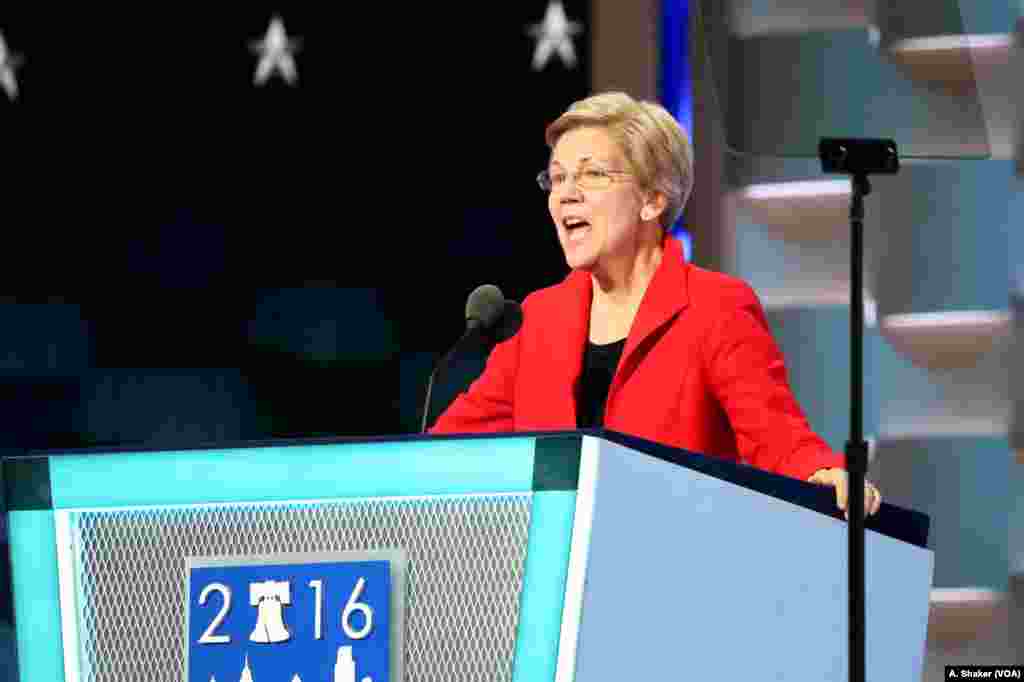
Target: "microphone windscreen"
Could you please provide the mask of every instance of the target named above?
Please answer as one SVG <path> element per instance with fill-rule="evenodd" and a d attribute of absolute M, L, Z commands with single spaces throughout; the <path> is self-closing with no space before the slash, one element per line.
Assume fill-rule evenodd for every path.
<path fill-rule="evenodd" d="M 491 327 L 503 314 L 505 300 L 503 294 L 496 285 L 485 284 L 478 287 L 471 293 L 467 301 L 465 314 L 467 322 L 471 325 L 473 321 L 485 328 Z"/>

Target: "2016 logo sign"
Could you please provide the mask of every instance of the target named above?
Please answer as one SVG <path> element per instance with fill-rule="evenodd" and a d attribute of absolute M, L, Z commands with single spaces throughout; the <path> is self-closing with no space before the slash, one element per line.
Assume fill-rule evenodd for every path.
<path fill-rule="evenodd" d="M 186 656 L 187 682 L 303 682 L 388 682 L 392 678 L 392 565 L 388 560 L 304 561 L 292 558 L 288 563 L 273 563 L 271 558 L 242 560 L 226 559 L 191 560 L 189 570 L 189 596 Z"/>

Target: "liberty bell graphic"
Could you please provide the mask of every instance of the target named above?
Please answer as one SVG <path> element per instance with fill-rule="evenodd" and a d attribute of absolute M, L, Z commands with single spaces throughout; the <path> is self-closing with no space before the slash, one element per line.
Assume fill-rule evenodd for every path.
<path fill-rule="evenodd" d="M 253 631 L 249 637 L 250 641 L 258 643 L 277 643 L 289 640 L 291 636 L 283 620 L 283 606 L 291 604 L 290 583 L 286 581 L 280 582 L 270 580 L 263 582 L 250 584 L 250 605 L 257 607 L 257 621 Z"/>

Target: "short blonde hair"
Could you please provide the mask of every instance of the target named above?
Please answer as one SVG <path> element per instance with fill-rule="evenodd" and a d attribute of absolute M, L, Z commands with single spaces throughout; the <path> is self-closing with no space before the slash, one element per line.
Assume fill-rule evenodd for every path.
<path fill-rule="evenodd" d="M 661 217 L 661 225 L 666 231 L 678 220 L 689 198 L 693 184 L 693 153 L 689 137 L 673 116 L 659 104 L 648 101 L 638 101 L 623 92 L 609 92 L 591 96 L 573 103 L 561 116 L 547 127 L 545 137 L 548 146 L 553 149 L 562 135 L 574 129 L 584 127 L 598 127 L 607 131 L 620 147 L 641 189 L 663 193 L 667 200 L 667 206 Z"/>

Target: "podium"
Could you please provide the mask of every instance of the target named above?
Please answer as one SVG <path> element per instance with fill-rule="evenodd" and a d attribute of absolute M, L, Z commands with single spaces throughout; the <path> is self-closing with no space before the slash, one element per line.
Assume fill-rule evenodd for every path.
<path fill-rule="evenodd" d="M 223 655 L 254 682 L 323 679 L 579 681 L 653 679 L 845 680 L 847 668 L 846 526 L 832 490 L 708 456 L 676 450 L 608 430 L 448 437 L 422 436 L 388 439 L 276 441 L 180 450 L 116 450 L 43 453 L 4 461 L 20 680 L 35 682 L 246 679 L 200 667 L 199 656 Z M 926 516 L 885 504 L 867 524 L 865 551 L 868 680 L 917 680 L 922 676 L 933 564 Z M 352 591 L 324 599 L 336 581 L 310 580 L 288 571 L 314 570 L 335 558 L 334 570 L 377 571 L 386 593 Z M 269 666 L 304 647 L 309 653 L 332 637 L 330 661 L 301 676 Z M 201 570 L 229 570 L 251 587 L 244 595 L 222 574 L 197 598 Z M 271 602 L 284 626 L 258 634 L 264 614 L 259 602 L 286 583 Z M 375 634 L 387 652 L 368 652 L 371 610 L 376 622 L 390 624 Z M 357 669 L 371 654 L 389 658 L 372 678 Z M 294 654 L 291 666 L 307 665 L 316 654 Z"/>

